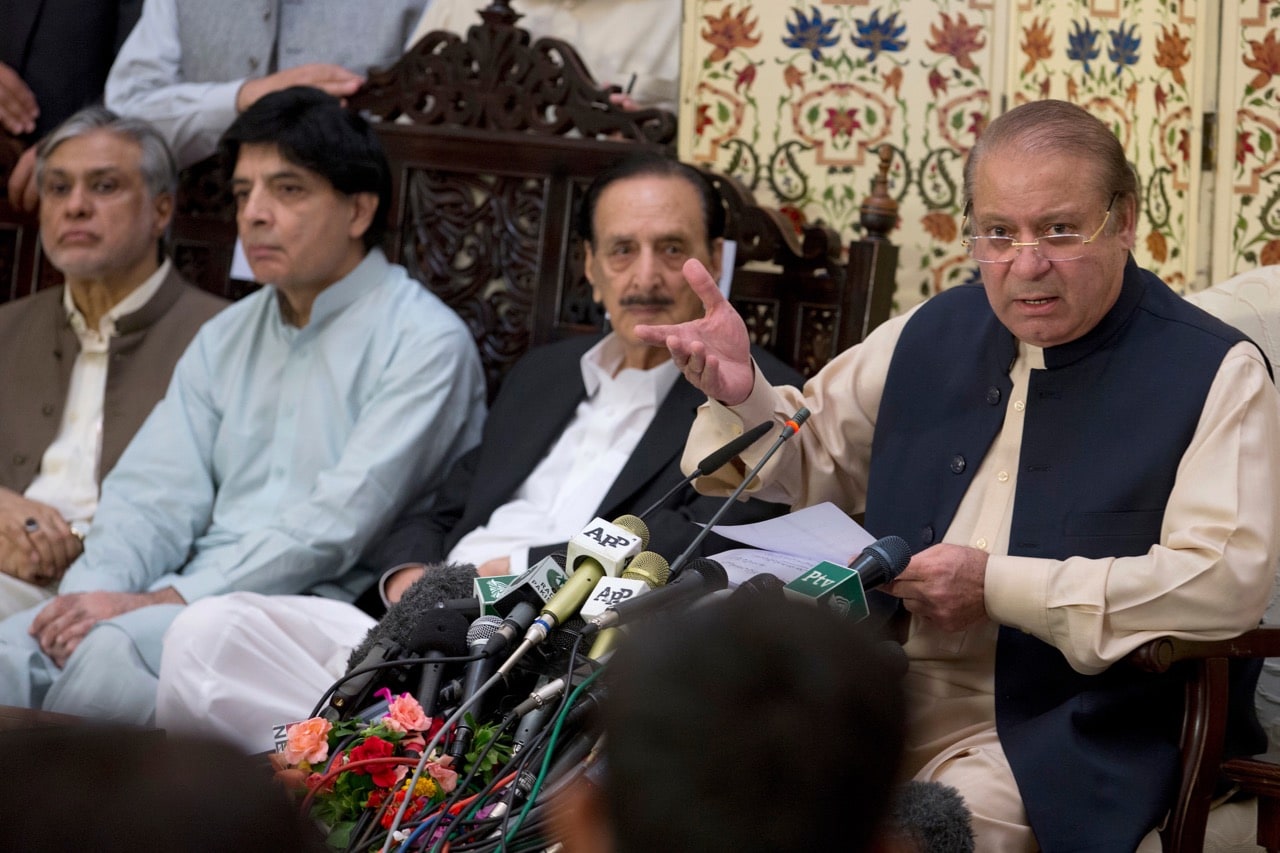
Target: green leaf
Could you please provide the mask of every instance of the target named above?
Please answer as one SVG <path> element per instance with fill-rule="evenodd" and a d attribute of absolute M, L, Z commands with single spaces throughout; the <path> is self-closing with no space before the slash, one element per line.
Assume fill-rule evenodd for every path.
<path fill-rule="evenodd" d="M 869 107 L 864 110 L 864 115 L 868 126 L 872 127 L 877 124 L 879 119 L 877 111 Z"/>
<path fill-rule="evenodd" d="M 964 122 L 964 115 L 962 111 L 957 110 L 952 114 L 950 123 L 953 129 L 957 131 L 962 130 Z"/>
<path fill-rule="evenodd" d="M 820 108 L 815 105 L 810 108 L 806 115 L 807 123 L 814 124 L 817 122 L 820 115 Z"/>
<path fill-rule="evenodd" d="M 351 839 L 351 835 L 355 825 L 355 821 L 347 821 L 335 825 L 325 840 L 328 846 L 337 850 L 345 850 L 349 847 Z"/>
<path fill-rule="evenodd" d="M 720 122 L 728 122 L 731 116 L 730 109 L 722 102 L 717 103 L 717 117 Z"/>
<path fill-rule="evenodd" d="M 1270 133 L 1264 131 L 1260 131 L 1258 141 L 1260 151 L 1264 153 L 1269 153 L 1273 146 L 1273 139 Z"/>

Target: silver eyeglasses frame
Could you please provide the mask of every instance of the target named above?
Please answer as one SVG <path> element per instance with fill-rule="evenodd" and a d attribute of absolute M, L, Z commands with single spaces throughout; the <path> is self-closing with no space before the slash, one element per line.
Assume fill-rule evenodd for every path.
<path fill-rule="evenodd" d="M 1052 263 L 1073 261 L 1084 257 L 1084 251 L 1069 257 L 1046 257 L 1041 250 L 1041 242 L 1045 240 L 1060 241 L 1067 237 L 1067 245 L 1062 249 L 1081 248 L 1094 242 L 1105 228 L 1116 199 L 1119 194 L 1115 193 L 1111 198 L 1106 209 L 1102 222 L 1091 236 L 1084 238 L 1079 233 L 1055 234 L 1025 242 L 1016 241 L 1011 237 L 1002 237 L 970 236 L 962 239 L 962 244 L 974 260 L 981 264 L 1013 264 L 1023 247 L 1031 247 L 1038 256 Z M 985 244 L 990 252 L 1003 244 L 1005 251 L 1013 251 L 1008 258 L 985 259 L 977 257 L 974 250 L 980 245 L 979 241 Z M 967 229 L 968 223 L 967 211 L 962 226 L 962 232 Z M 1054 246 L 1051 241 L 1045 245 Z M 1081 240 L 1073 244 L 1074 240 Z"/>

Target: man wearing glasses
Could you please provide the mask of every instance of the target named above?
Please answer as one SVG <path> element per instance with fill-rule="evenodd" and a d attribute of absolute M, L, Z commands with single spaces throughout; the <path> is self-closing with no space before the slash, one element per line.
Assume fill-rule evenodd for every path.
<path fill-rule="evenodd" d="M 885 590 L 910 659 L 908 768 L 918 777 L 957 786 L 973 811 L 978 850 L 1147 850 L 1175 794 L 1182 693 L 1177 680 L 1141 674 L 1118 661 L 1156 635 L 1223 640 L 1256 625 L 1265 608 L 1280 547 L 1280 402 L 1261 352 L 1242 334 L 1190 305 L 1129 257 L 1137 233 L 1138 189 L 1122 147 L 1106 125 L 1072 104 L 1045 100 L 1021 106 L 992 122 L 972 151 L 964 172 L 970 249 L 983 281 L 942 292 L 840 356 L 799 393 L 768 387 L 745 356 L 746 331 L 693 264 L 685 269 L 708 309 L 702 321 L 637 330 L 650 343 L 667 345 L 685 376 L 708 395 L 688 444 L 686 462 L 765 416 L 810 408 L 810 422 L 763 470 L 752 496 L 804 506 L 830 499 L 852 514 L 863 511 L 871 534 L 904 536 L 916 552 L 907 570 Z M 1248 681 L 1228 749 L 1258 751 Z M 698 488 L 723 492 L 733 486 L 728 465 Z M 749 468 L 765 447 L 742 454 Z"/>

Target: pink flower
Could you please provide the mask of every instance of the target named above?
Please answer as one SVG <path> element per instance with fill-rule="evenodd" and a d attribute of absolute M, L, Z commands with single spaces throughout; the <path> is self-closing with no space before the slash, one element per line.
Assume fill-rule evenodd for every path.
<path fill-rule="evenodd" d="M 444 793 L 451 793 L 456 789 L 458 774 L 447 766 L 451 759 L 447 757 L 438 762 L 428 762 L 426 768 L 431 777 L 437 782 Z"/>
<path fill-rule="evenodd" d="M 287 742 L 284 751 L 284 759 L 293 766 L 303 761 L 313 765 L 327 760 L 329 747 L 327 739 L 333 725 L 328 720 L 317 717 L 293 724 L 287 729 Z"/>
<path fill-rule="evenodd" d="M 401 732 L 418 731 L 426 731 L 430 726 L 432 721 L 425 714 L 419 702 L 410 693 L 402 693 L 390 703 L 388 710 L 383 719 L 384 724 L 390 729 Z"/>

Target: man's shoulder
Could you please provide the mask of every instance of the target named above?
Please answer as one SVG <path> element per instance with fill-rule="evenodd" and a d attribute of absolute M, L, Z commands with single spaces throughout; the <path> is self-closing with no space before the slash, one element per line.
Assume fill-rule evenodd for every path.
<path fill-rule="evenodd" d="M 56 318 L 61 309 L 63 285 L 43 289 L 34 293 L 0 305 L 0 341 L 9 340 L 14 337 L 14 332 L 28 328 L 32 322 L 37 322 L 40 317 Z"/>

